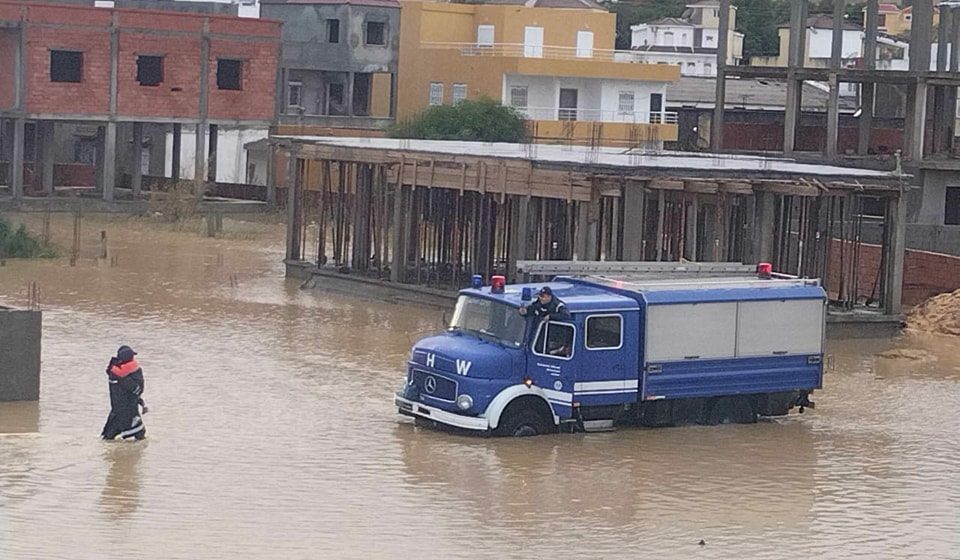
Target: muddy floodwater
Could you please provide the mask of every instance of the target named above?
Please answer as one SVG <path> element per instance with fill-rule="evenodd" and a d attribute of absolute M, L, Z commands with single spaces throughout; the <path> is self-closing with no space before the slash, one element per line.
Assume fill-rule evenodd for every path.
<path fill-rule="evenodd" d="M 391 398 L 403 381 L 403 365 L 413 340 L 439 327 L 442 310 L 380 300 L 347 288 L 306 290 L 282 276 L 283 225 L 226 220 L 226 238 L 210 239 L 155 223 L 86 217 L 80 263 L 70 268 L 68 260 L 12 262 L 0 268 L 0 303 L 26 305 L 29 282 L 39 283 L 44 314 L 42 389 L 39 403 L 0 403 L 0 558 L 204 558 L 217 559 L 266 558 L 960 558 L 960 339 L 914 334 L 891 340 L 830 341 L 831 367 L 814 411 L 753 425 L 651 429 L 506 440 L 471 438 L 422 430 L 396 415 Z M 148 439 L 139 443 L 106 443 L 96 439 L 109 408 L 104 365 L 121 342 L 134 346 L 145 371 Z M 73 217 L 60 216 L 51 224 L 52 239 L 68 254 Z M 107 230 L 111 260 L 97 260 L 100 230 Z M 39 216 L 25 218 L 39 232 Z"/>

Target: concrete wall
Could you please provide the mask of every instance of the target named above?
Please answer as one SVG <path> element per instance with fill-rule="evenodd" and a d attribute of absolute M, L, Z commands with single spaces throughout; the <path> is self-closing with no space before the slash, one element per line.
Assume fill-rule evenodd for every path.
<path fill-rule="evenodd" d="M 919 207 L 910 213 L 910 222 L 923 225 L 944 226 L 945 217 L 946 187 L 960 186 L 960 175 L 955 171 L 928 170 L 920 170 L 920 181 L 923 186 L 921 191 L 916 191 L 921 194 Z"/>
<path fill-rule="evenodd" d="M 37 311 L 16 310 L 0 307 L 0 401 L 39 400 L 41 358 L 41 312 Z"/>
<path fill-rule="evenodd" d="M 400 13 L 399 4 L 396 8 L 386 7 L 354 6 L 343 4 L 262 4 L 260 17 L 283 21 L 283 51 L 282 64 L 283 68 L 313 70 L 332 70 L 350 72 L 396 72 L 399 57 Z M 366 45 L 364 29 L 367 21 L 386 22 L 386 46 Z M 340 19 L 340 39 L 338 43 L 329 43 L 327 35 L 326 19 Z"/>
<path fill-rule="evenodd" d="M 220 127 L 218 136 L 217 149 L 217 182 L 232 183 L 245 183 L 247 172 L 247 153 L 244 149 L 244 144 L 266 138 L 269 132 L 267 128 L 232 128 Z M 192 179 L 194 175 L 195 157 L 195 132 L 192 127 L 183 127 L 181 137 L 181 164 L 180 175 L 181 179 Z M 168 132 L 165 144 L 165 162 L 163 176 L 172 176 L 172 149 L 173 145 L 172 132 Z"/>

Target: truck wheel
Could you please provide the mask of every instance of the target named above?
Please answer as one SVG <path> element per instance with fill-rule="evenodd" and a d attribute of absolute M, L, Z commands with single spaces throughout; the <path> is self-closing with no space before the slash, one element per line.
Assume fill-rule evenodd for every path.
<path fill-rule="evenodd" d="M 550 425 L 541 412 L 535 408 L 521 403 L 509 405 L 505 410 L 495 431 L 495 435 L 511 437 L 526 437 L 540 435 L 548 433 Z"/>
<path fill-rule="evenodd" d="M 719 397 L 712 400 L 707 406 L 704 423 L 708 425 L 714 425 L 730 423 L 734 423 L 743 424 L 756 422 L 757 415 L 752 404 L 748 398 L 744 397 Z"/>

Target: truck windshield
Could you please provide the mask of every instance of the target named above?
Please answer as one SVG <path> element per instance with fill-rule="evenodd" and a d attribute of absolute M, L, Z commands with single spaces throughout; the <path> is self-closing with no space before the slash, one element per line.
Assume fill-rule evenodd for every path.
<path fill-rule="evenodd" d="M 520 347 L 523 343 L 525 321 L 515 309 L 505 304 L 482 298 L 462 295 L 458 299 L 450 325 L 450 329 L 469 332 L 481 338 L 493 339 L 505 345 L 513 347 Z"/>

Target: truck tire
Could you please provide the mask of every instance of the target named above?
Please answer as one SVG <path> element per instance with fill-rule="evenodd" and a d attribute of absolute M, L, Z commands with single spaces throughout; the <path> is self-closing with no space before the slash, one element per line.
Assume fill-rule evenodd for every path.
<path fill-rule="evenodd" d="M 498 436 L 515 437 L 527 437 L 545 434 L 550 432 L 553 424 L 552 418 L 548 418 L 540 406 L 534 406 L 526 397 L 521 400 L 512 403 L 504 410 L 494 434 Z"/>
<path fill-rule="evenodd" d="M 742 396 L 736 397 L 719 397 L 712 399 L 707 404 L 704 416 L 704 424 L 713 425 L 732 423 L 740 424 L 755 423 L 757 419 L 757 414 L 754 406 L 749 398 Z"/>

